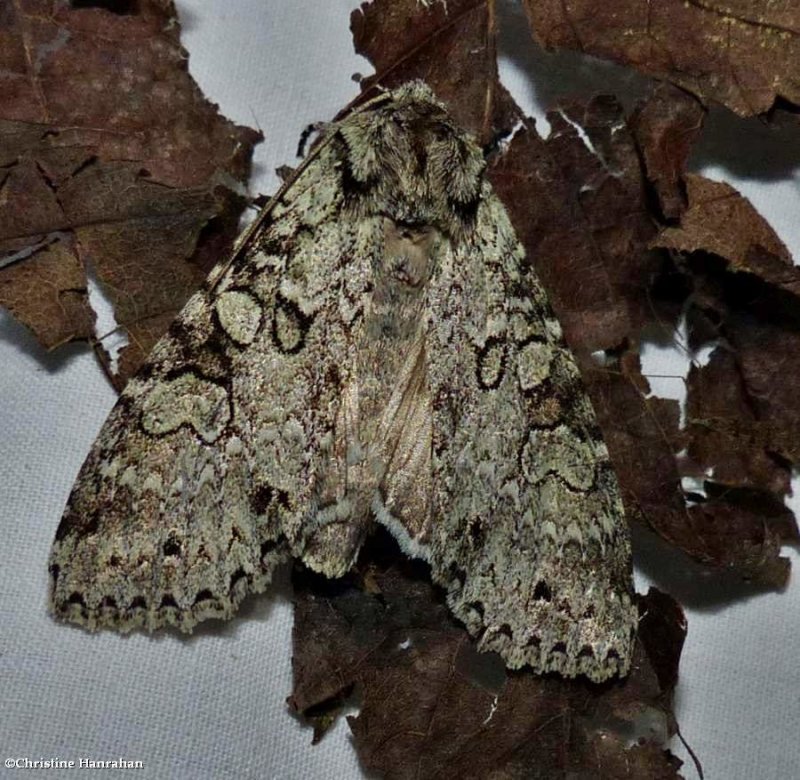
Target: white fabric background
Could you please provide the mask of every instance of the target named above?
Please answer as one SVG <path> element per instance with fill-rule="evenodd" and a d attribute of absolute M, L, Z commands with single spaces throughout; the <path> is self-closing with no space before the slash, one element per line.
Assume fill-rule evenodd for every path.
<path fill-rule="evenodd" d="M 285 579 L 269 596 L 248 601 L 236 620 L 224 625 L 205 625 L 193 637 L 93 634 L 53 622 L 45 613 L 48 550 L 73 479 L 115 398 L 89 351 L 76 345 L 48 356 L 5 312 L 0 312 L 0 526 L 3 542 L 0 548 L 0 758 L 129 759 L 145 762 L 137 778 L 356 778 L 362 776 L 343 719 L 319 746 L 310 747 L 311 733 L 290 716 L 283 702 L 290 689 L 291 611 Z M 704 579 L 695 567 L 643 534 L 636 537 L 638 590 L 654 582 L 685 601 L 689 622 L 676 707 L 683 734 L 701 758 L 708 779 L 800 778 L 800 747 L 794 733 L 800 720 L 800 674 L 795 656 L 800 638 L 800 590 L 795 579 L 784 594 L 758 593 L 741 585 L 732 589 Z M 310 122 L 329 118 L 358 92 L 351 74 L 372 72 L 367 62 L 353 54 L 348 25 L 354 0 L 271 0 L 178 0 L 191 71 L 207 95 L 233 120 L 261 127 L 267 139 L 258 149 L 253 191 L 268 192 L 276 187 L 275 166 L 292 162 L 299 133 Z M 730 182 L 751 199 L 800 258 L 800 153 L 795 135 L 739 119 L 715 110 L 692 162 L 696 170 Z M 536 116 L 555 96 L 611 91 L 631 99 L 646 87 L 645 80 L 609 65 L 570 54 L 547 55 L 533 46 L 520 10 L 509 0 L 501 4 L 503 80 L 523 107 Z M 676 377 L 653 382 L 657 394 L 680 398 L 688 362 L 680 353 L 651 347 L 645 354 L 645 371 Z M 0 777 L 22 777 L 27 771 L 0 768 Z M 691 763 L 684 767 L 685 777 L 697 777 Z M 685 760 L 685 752 L 677 741 L 672 749 Z M 795 567 L 800 565 L 797 553 L 789 551 Z"/>

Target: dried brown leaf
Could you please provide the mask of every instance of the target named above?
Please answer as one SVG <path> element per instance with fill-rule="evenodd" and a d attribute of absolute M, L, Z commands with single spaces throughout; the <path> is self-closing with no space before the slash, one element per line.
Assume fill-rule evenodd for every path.
<path fill-rule="evenodd" d="M 45 239 L 40 248 L 23 262 L 19 262 L 12 272 L 0 273 L 0 299 L 18 319 L 24 321 L 35 333 L 45 347 L 53 348 L 78 336 L 85 338 L 92 336 L 94 325 L 94 313 L 88 305 L 85 272 L 71 246 L 64 240 L 53 239 L 49 242 Z"/>
<path fill-rule="evenodd" d="M 763 450 L 768 456 L 794 464 L 800 463 L 800 449 L 796 443 L 800 437 L 800 305 L 790 285 L 766 282 L 763 275 L 747 272 L 728 272 L 734 265 L 698 251 L 687 258 L 687 266 L 693 275 L 695 286 L 689 320 L 693 330 L 702 335 L 694 338 L 695 343 L 714 335 L 734 356 L 727 361 L 715 352 L 710 363 L 704 367 L 690 387 L 689 405 L 693 410 L 690 422 L 738 440 L 739 445 Z M 747 414 L 737 415 L 735 409 L 724 410 L 709 390 L 713 372 L 725 369 L 724 381 L 739 386 Z M 775 280 L 775 274 L 767 274 L 768 279 Z"/>
<path fill-rule="evenodd" d="M 744 580 L 766 588 L 783 589 L 789 581 L 790 560 L 780 555 L 782 545 L 798 541 L 797 526 L 792 512 L 771 494 L 760 491 L 738 491 L 707 481 L 704 486 L 710 497 L 689 507 L 689 514 L 696 526 L 698 538 L 702 541 L 703 548 L 709 551 L 715 566 L 729 569 L 740 575 Z M 735 547 L 728 542 L 732 535 L 739 541 Z"/>
<path fill-rule="evenodd" d="M 698 434 L 707 435 L 709 422 L 679 430 L 679 407 L 676 401 L 647 396 L 640 386 L 642 379 L 638 366 L 631 359 L 618 363 L 620 371 L 592 370 L 584 364 L 584 374 L 621 486 L 625 503 L 632 518 L 643 522 L 672 544 L 707 566 L 723 571 L 734 571 L 744 579 L 762 585 L 779 588 L 786 584 L 789 572 L 789 559 L 780 556 L 781 544 L 799 538 L 793 516 L 777 495 L 761 488 L 752 492 L 742 491 L 742 486 L 758 483 L 744 481 L 746 476 L 771 478 L 779 488 L 787 484 L 788 474 L 779 462 L 771 459 L 768 452 L 749 449 L 739 454 L 742 481 L 732 485 L 706 483 L 709 499 L 688 506 L 681 484 L 681 476 L 692 471 L 676 460 L 677 451 L 688 448 L 690 458 L 694 455 Z M 730 448 L 722 454 L 713 451 L 712 473 L 716 476 L 716 469 L 733 468 L 734 450 Z M 712 437 L 704 446 L 715 443 Z M 700 467 L 694 463 L 695 475 Z"/>
<path fill-rule="evenodd" d="M 691 343 L 695 348 L 711 340 L 719 343 L 706 364 L 691 367 L 687 384 L 687 458 L 681 465 L 683 473 L 705 479 L 705 490 L 710 498 L 690 507 L 689 514 L 702 547 L 716 564 L 730 567 L 763 584 L 780 587 L 788 580 L 789 561 L 779 556 L 781 543 L 798 539 L 797 523 L 783 502 L 790 489 L 790 464 L 800 462 L 800 451 L 795 443 L 800 436 L 800 361 L 794 358 L 800 346 L 800 309 L 797 298 L 799 275 L 784 244 L 748 201 L 727 184 L 714 182 L 697 175 L 684 176 L 689 204 L 678 225 L 664 229 L 653 244 L 681 254 L 694 288 L 688 313 Z"/>
<path fill-rule="evenodd" d="M 632 66 L 647 74 L 668 80 L 694 94 L 704 101 L 718 101 L 744 117 L 768 111 L 778 98 L 800 105 L 800 83 L 796 76 L 800 63 L 800 8 L 790 3 L 766 3 L 753 0 L 666 0 L 645 3 L 638 0 L 611 0 L 602 4 L 586 0 L 524 0 L 534 36 L 547 48 L 570 48 Z"/>
<path fill-rule="evenodd" d="M 366 592 L 351 584 L 334 585 L 305 575 L 295 580 L 294 689 L 290 702 L 297 711 L 319 718 L 354 690 L 361 702 L 360 715 L 348 719 L 363 768 L 384 778 L 550 778 L 555 777 L 676 778 L 680 762 L 662 746 L 675 730 L 670 703 L 686 627 L 680 607 L 668 597 L 652 590 L 639 605 L 643 616 L 632 673 L 627 679 L 599 686 L 585 681 L 507 671 L 497 656 L 479 654 L 464 629 L 452 620 L 439 592 L 431 586 L 423 568 L 362 558 L 362 571 L 367 571 L 378 592 Z"/>
<path fill-rule="evenodd" d="M 793 264 L 789 251 L 767 222 L 746 199 L 727 183 L 713 181 L 697 174 L 686 174 L 683 178 L 685 184 L 688 206 L 678 226 L 665 228 L 653 242 L 653 246 L 686 253 L 700 251 L 718 256 L 726 261 L 731 270 L 755 274 L 765 281 L 782 288 L 796 295 L 800 295 L 800 271 Z"/>
<path fill-rule="evenodd" d="M 377 73 L 361 81 L 366 94 L 374 87 L 392 88 L 413 79 L 423 79 L 448 106 L 457 123 L 474 133 L 482 144 L 491 144 L 498 134 L 508 131 L 521 114 L 498 78 L 495 41 L 496 29 L 494 0 L 452 0 L 423 3 L 418 0 L 373 0 L 352 13 L 351 24 L 356 51 L 370 59 Z"/>
<path fill-rule="evenodd" d="M 693 144 L 702 129 L 705 111 L 699 102 L 689 94 L 664 82 L 653 93 L 634 113 L 629 122 L 640 150 L 647 177 L 654 189 L 658 198 L 662 217 L 669 220 L 678 218 L 687 206 L 683 183 L 686 164 Z"/>
<path fill-rule="evenodd" d="M 704 366 L 692 365 L 687 380 L 687 397 L 686 414 L 689 434 L 688 455 L 692 462 L 694 474 L 712 474 L 715 483 L 732 487 L 745 487 L 764 490 L 782 497 L 789 493 L 791 472 L 783 458 L 777 458 L 767 450 L 768 440 L 757 441 L 753 433 L 760 423 L 750 400 L 734 354 L 729 349 L 717 348 Z"/>
<path fill-rule="evenodd" d="M 92 270 L 112 303 L 118 323 L 129 332 L 131 345 L 123 351 L 115 383 L 121 387 L 235 235 L 243 202 L 231 189 L 249 176 L 250 156 L 258 135 L 223 118 L 190 78 L 172 0 L 141 0 L 122 13 L 44 0 L 37 3 L 4 4 L 0 12 L 0 285 L 0 300 L 49 347 L 92 335 L 94 316 L 87 298 L 87 268 Z"/>

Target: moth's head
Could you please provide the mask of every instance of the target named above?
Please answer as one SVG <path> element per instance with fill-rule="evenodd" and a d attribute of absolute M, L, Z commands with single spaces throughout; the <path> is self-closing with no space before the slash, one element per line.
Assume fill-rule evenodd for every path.
<path fill-rule="evenodd" d="M 346 118 L 335 129 L 344 146 L 342 185 L 350 206 L 358 215 L 383 215 L 399 223 L 428 223 L 454 239 L 459 239 L 472 229 L 479 202 L 485 165 L 483 153 L 470 135 L 455 125 L 444 108 L 422 82 L 411 82 L 386 96 L 386 100 Z"/>

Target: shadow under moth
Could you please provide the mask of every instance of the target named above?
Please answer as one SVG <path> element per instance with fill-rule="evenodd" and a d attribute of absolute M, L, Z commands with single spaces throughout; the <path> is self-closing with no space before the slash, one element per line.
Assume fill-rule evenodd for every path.
<path fill-rule="evenodd" d="M 457 127 L 424 83 L 414 82 L 377 98 L 326 128 L 299 170 L 264 211 L 228 263 L 220 265 L 188 303 L 119 398 L 80 472 L 55 538 L 50 561 L 52 613 L 90 628 L 155 629 L 168 624 L 189 632 L 199 620 L 230 617 L 247 593 L 264 591 L 277 564 L 291 555 L 329 578 L 345 575 L 374 523 L 384 524 L 407 554 L 427 561 L 433 580 L 445 589 L 450 608 L 485 649 L 499 652 L 507 665 L 602 680 L 629 671 L 637 614 L 632 595 L 629 534 L 616 481 L 589 399 L 544 292 L 484 174 L 485 158 L 472 138 Z"/>

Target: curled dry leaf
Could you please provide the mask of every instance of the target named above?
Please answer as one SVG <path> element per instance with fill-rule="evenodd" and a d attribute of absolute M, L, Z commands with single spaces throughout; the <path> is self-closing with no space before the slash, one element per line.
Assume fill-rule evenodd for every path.
<path fill-rule="evenodd" d="M 244 200 L 234 192 L 248 177 L 253 144 L 260 138 L 254 131 L 231 124 L 205 99 L 187 71 L 187 57 L 179 42 L 180 29 L 172 0 L 141 0 L 120 12 L 68 3 L 4 4 L 0 10 L 0 177 L 0 300 L 50 348 L 69 340 L 92 337 L 94 317 L 87 298 L 87 271 L 93 272 L 113 305 L 117 322 L 127 331 L 131 344 L 123 351 L 115 383 L 121 387 L 235 235 Z"/>
<path fill-rule="evenodd" d="M 290 705 L 317 724 L 328 724 L 342 700 L 354 693 L 361 703 L 359 716 L 348 719 L 364 770 L 384 778 L 543 777 L 584 776 L 626 778 L 675 778 L 681 763 L 662 746 L 676 731 L 670 703 L 686 627 L 681 608 L 669 597 L 654 590 L 640 600 L 641 626 L 631 674 L 624 681 L 616 680 L 600 686 L 580 680 L 565 680 L 555 675 L 538 676 L 527 671 L 507 672 L 498 656 L 480 654 L 464 629 L 450 618 L 441 593 L 432 588 L 422 566 L 389 563 L 385 552 L 376 554 L 374 543 L 360 561 L 360 581 L 329 583 L 303 573 L 295 576 L 294 682 Z"/>
<path fill-rule="evenodd" d="M 589 386 L 601 426 L 623 489 L 623 495 L 632 518 L 644 522 L 663 538 L 705 565 L 724 571 L 735 571 L 743 578 L 768 587 L 783 587 L 788 577 L 788 559 L 780 556 L 781 544 L 796 537 L 792 516 L 781 503 L 752 501 L 753 494 L 727 488 L 716 492 L 707 484 L 708 496 L 706 500 L 688 505 L 681 484 L 682 473 L 675 455 L 686 446 L 695 430 L 679 429 L 679 407 L 676 401 L 644 395 L 638 385 L 640 374 L 625 361 L 618 372 L 596 371 Z"/>
<path fill-rule="evenodd" d="M 800 8 L 794 3 L 766 3 L 755 0 L 663 0 L 655 3 L 636 0 L 613 0 L 599 4 L 590 0 L 524 0 L 534 37 L 548 48 L 569 48 L 632 66 L 647 74 L 668 80 L 698 96 L 703 102 L 718 101 L 744 117 L 768 111 L 778 98 L 800 105 L 800 83 L 796 75 L 800 66 Z"/>

